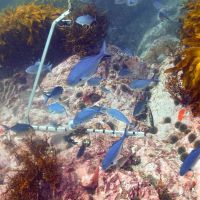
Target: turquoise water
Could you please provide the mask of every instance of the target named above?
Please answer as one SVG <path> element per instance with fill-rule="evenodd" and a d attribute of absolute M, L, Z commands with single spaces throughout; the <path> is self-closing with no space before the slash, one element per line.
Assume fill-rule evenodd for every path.
<path fill-rule="evenodd" d="M 180 26 L 179 17 L 182 11 L 181 8 L 184 1 L 164 1 L 160 0 L 157 7 L 153 0 L 149 1 L 145 0 L 138 1 L 132 6 L 128 6 L 126 1 L 102 1 L 98 0 L 90 1 L 83 1 L 73 0 L 72 3 L 72 8 L 77 10 L 89 5 L 89 6 L 94 5 L 100 14 L 101 13 L 105 15 L 107 26 L 105 30 L 105 38 L 106 40 L 124 50 L 130 54 L 144 57 L 144 55 L 151 47 L 154 42 L 160 38 L 164 36 L 163 41 L 168 35 L 168 40 L 173 41 L 179 38 L 178 34 Z M 42 51 L 42 47 L 45 43 L 45 39 L 47 38 L 48 31 L 46 30 L 45 34 L 41 33 L 42 41 L 37 40 L 37 44 L 42 42 L 41 46 L 37 45 L 37 49 L 30 56 L 27 52 L 22 54 L 28 59 L 19 61 L 20 66 L 25 66 L 32 61 L 36 60 L 41 55 Z M 29 2 L 35 2 L 33 1 L 16 1 L 3 1 L 0 7 L 2 10 L 6 8 L 14 8 L 18 5 Z M 57 55 L 54 51 L 53 55 L 49 55 L 49 59 L 53 62 L 60 62 L 57 59 L 60 55 L 61 59 L 65 56 L 61 54 L 69 53 L 65 50 L 63 51 L 61 46 Z M 67 2 L 62 0 L 58 1 L 42 1 L 42 3 L 50 3 L 55 6 L 63 9 L 67 9 Z M 68 40 L 60 37 L 61 41 L 55 39 L 54 43 L 60 43 L 64 40 Z M 160 11 L 162 15 L 163 13 L 165 18 L 161 19 L 159 16 Z M 10 65 L 10 62 L 2 63 L 0 65 Z M 25 46 L 24 45 L 23 49 L 30 48 Z M 92 55 L 92 50 L 88 53 Z M 16 62 L 14 66 L 19 65 Z M 47 28 L 49 30 L 50 23 Z M 77 53 L 75 49 L 73 53 Z M 35 28 L 35 32 L 38 30 Z M 17 57 L 21 55 L 16 55 Z M 15 60 L 13 58 L 13 63 Z M 81 43 L 84 41 L 80 41 Z"/>
<path fill-rule="evenodd" d="M 138 44 L 142 39 L 142 38 L 147 31 L 160 22 L 157 18 L 158 11 L 153 5 L 154 0 L 146 1 L 148 0 L 138 1 L 137 5 L 131 6 L 127 6 L 126 3 L 120 4 L 115 3 L 115 1 L 99 1 L 101 0 L 93 1 L 85 1 L 86 3 L 79 4 L 81 1 L 76 0 L 71 3 L 76 7 L 77 4 L 83 5 L 81 6 L 87 5 L 87 2 L 94 2 L 98 9 L 101 9 L 101 11 L 105 12 L 109 22 L 108 36 L 110 41 L 114 43 L 123 48 L 130 47 L 133 52 L 137 51 Z M 180 7 L 184 1 L 175 1 L 169 0 L 167 1 L 161 1 L 163 8 L 160 9 L 166 10 L 171 18 L 175 18 L 175 22 Z M 12 0 L 8 1 L 4 1 L 0 4 L 0 8 L 3 9 L 7 7 L 14 7 L 23 3 L 32 2 L 27 0 Z M 67 7 L 67 1 L 59 0 L 50 1 L 46 0 L 41 2 L 47 3 L 49 2 L 56 6 L 63 7 Z M 172 24 L 172 29 L 174 29 L 173 26 Z"/>

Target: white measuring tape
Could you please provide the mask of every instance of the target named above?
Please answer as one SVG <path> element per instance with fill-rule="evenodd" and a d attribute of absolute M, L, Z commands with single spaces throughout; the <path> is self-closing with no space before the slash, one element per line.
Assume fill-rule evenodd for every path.
<path fill-rule="evenodd" d="M 87 132 L 98 133 L 103 133 L 107 134 L 120 135 L 124 133 L 124 130 L 114 130 L 98 129 L 87 129 L 86 128 Z M 144 137 L 145 135 L 145 133 L 141 131 L 136 131 L 132 130 L 134 131 L 128 131 L 128 135 L 127 133 L 128 136 Z"/>
<path fill-rule="evenodd" d="M 47 126 L 43 126 L 31 125 L 35 130 L 41 131 L 56 132 L 58 133 L 61 132 L 59 133 L 68 132 L 70 133 L 77 130 L 73 129 L 75 130 L 69 129 L 68 127 L 64 127 L 58 126 L 60 127 Z M 115 130 L 99 129 L 86 129 L 85 128 L 86 132 L 91 133 L 101 133 L 113 135 L 120 135 L 124 133 L 124 130 Z M 145 133 L 141 131 L 136 131 L 132 130 L 134 131 L 128 131 L 128 136 L 143 137 L 145 136 Z M 84 132 L 84 129 L 83 130 Z"/>

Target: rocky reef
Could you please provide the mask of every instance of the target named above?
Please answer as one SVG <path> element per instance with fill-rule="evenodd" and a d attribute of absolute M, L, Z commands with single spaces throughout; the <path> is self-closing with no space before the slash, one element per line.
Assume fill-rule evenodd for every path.
<path fill-rule="evenodd" d="M 200 7 L 197 0 L 196 7 L 189 3 L 186 8 L 190 10 L 183 19 L 183 25 L 181 39 L 185 46 L 181 47 L 176 29 L 177 21 L 180 11 L 176 13 L 175 3 L 169 9 L 172 13 L 171 18 L 175 23 L 165 21 L 155 24 L 153 28 L 149 28 L 142 40 L 138 40 L 140 57 L 128 54 L 122 49 L 108 42 L 107 47 L 110 57 L 103 58 L 95 75 L 103 78 L 98 86 L 92 86 L 87 83 L 72 87 L 66 84 L 66 79 L 74 65 L 79 62 L 83 55 L 98 53 L 99 49 L 96 39 L 92 44 L 87 37 L 88 46 L 84 47 L 81 36 L 77 32 L 81 31 L 81 27 L 77 26 L 72 27 L 73 33 L 79 40 L 71 51 L 74 55 L 67 57 L 53 68 L 51 73 L 43 74 L 40 81 L 40 87 L 37 88 L 30 113 L 30 125 L 36 125 L 64 127 L 67 131 L 53 133 L 46 131 L 35 131 L 34 135 L 21 137 L 15 132 L 6 130 L 5 126 L 0 126 L 0 199 L 47 199 L 58 200 L 62 199 L 81 200 L 134 200 L 138 199 L 147 200 L 198 200 L 200 195 L 200 170 L 198 161 L 195 168 L 184 175 L 180 177 L 180 166 L 192 150 L 200 147 L 200 117 L 194 113 L 193 104 L 188 103 L 186 96 L 185 77 L 184 70 L 189 70 L 192 74 L 198 71 L 198 46 L 191 46 L 196 29 L 190 24 L 194 17 L 192 13 L 199 14 L 195 9 Z M 95 117 L 76 129 L 68 130 L 70 123 L 78 111 L 91 106 L 102 106 L 119 109 L 131 122 L 130 130 L 142 131 L 146 132 L 143 137 L 131 136 L 125 139 L 117 164 L 106 171 L 102 170 L 102 161 L 110 146 L 119 139 L 119 135 L 102 133 L 88 132 L 87 128 L 93 129 L 124 130 L 125 124 L 104 114 Z M 18 72 L 10 78 L 0 79 L 0 105 L 1 109 L 0 118 L 0 124 L 10 126 L 23 121 L 34 77 L 23 72 Z M 48 104 L 44 104 L 43 91 L 49 91 L 56 86 L 63 86 L 63 93 L 58 100 L 66 108 L 66 113 L 60 114 L 50 113 L 46 107 L 56 99 L 49 99 Z M 144 90 L 130 88 L 131 81 L 137 79 L 153 79 L 158 79 Z M 145 99 L 146 106 L 140 117 L 132 115 L 137 102 Z M 102 24 L 95 23 L 91 28 L 98 27 L 107 27 L 104 15 L 99 15 L 96 20 L 102 20 Z M 91 5 L 84 10 L 76 11 L 71 15 L 76 17 L 82 14 L 86 14 L 86 10 L 90 10 L 93 16 L 93 9 Z M 123 8 L 123 14 L 127 10 L 136 12 L 136 7 L 128 7 L 122 3 L 117 9 Z M 189 85 L 198 83 L 199 79 L 195 75 L 195 79 L 187 79 Z M 110 2 L 102 0 L 102 7 L 110 6 Z M 98 36 L 98 42 L 105 36 L 104 30 Z M 191 31 L 191 39 L 185 32 L 189 27 Z M 70 39 L 67 44 L 72 45 L 73 38 L 68 35 Z M 83 150 L 82 145 L 86 140 L 88 144 Z M 119 31 L 114 37 L 113 41 L 120 36 Z M 187 58 L 186 51 L 190 52 L 192 56 Z M 148 1 L 147 7 L 152 8 L 152 4 Z M 152 123 L 156 131 L 151 131 Z M 142 9 L 143 2 L 137 6 Z M 185 66 L 185 58 L 189 62 Z M 79 43 L 85 48 L 78 47 Z M 198 42 L 198 37 L 193 41 Z M 197 95 L 196 90 L 191 90 Z M 123 34 L 121 42 L 125 38 Z M 149 118 L 150 112 L 153 118 Z M 175 28 L 170 31 L 171 26 Z M 190 63 L 192 68 L 188 69 Z M 192 97 L 192 93 L 187 93 Z M 111 29 L 111 33 L 115 32 Z"/>
<path fill-rule="evenodd" d="M 27 199 L 24 197 L 29 197 L 34 199 L 34 195 L 44 197 L 43 199 L 88 199 L 133 199 L 137 198 L 142 199 L 168 199 L 185 200 L 198 198 L 199 194 L 199 176 L 197 172 L 195 178 L 191 173 L 184 177 L 179 177 L 179 167 L 181 162 L 175 146 L 159 140 L 154 136 L 149 136 L 145 138 L 129 138 L 125 141 L 124 146 L 117 165 L 108 171 L 103 171 L 101 167 L 101 161 L 109 146 L 118 138 L 103 134 L 92 134 L 81 137 L 81 140 L 76 137 L 76 141 L 80 141 L 87 138 L 91 140 L 91 145 L 85 151 L 82 157 L 77 158 L 77 154 L 80 148 L 80 144 L 67 148 L 67 142 L 64 150 L 55 149 L 49 145 L 48 140 L 40 136 L 42 132 L 38 132 L 38 136 L 32 138 L 27 138 L 21 141 L 11 143 L 6 140 L 1 141 L 1 147 L 7 149 L 9 153 L 2 154 L 1 159 L 1 173 L 6 171 L 7 175 L 1 174 L 2 181 L 0 187 L 1 195 L 6 199 Z"/>
<path fill-rule="evenodd" d="M 197 175 L 193 178 L 190 173 L 186 176 L 182 177 L 179 176 L 179 168 L 184 158 L 185 154 L 198 145 L 200 130 L 198 118 L 194 118 L 188 108 L 189 115 L 185 116 L 179 128 L 177 124 L 177 116 L 182 105 L 175 105 L 173 100 L 164 88 L 167 75 L 163 72 L 174 64 L 169 58 L 161 65 L 154 65 L 148 66 L 141 62 L 138 57 L 130 57 L 125 54 L 118 48 L 112 45 L 108 45 L 108 49 L 111 54 L 111 58 L 106 58 L 100 65 L 97 74 L 101 75 L 106 79 L 97 87 L 93 87 L 86 84 L 82 87 L 70 87 L 66 85 L 66 78 L 74 64 L 78 62 L 80 56 L 72 56 L 60 64 L 44 77 L 37 91 L 30 114 L 31 123 L 41 125 L 48 125 L 51 120 L 56 121 L 64 126 L 73 118 L 77 111 L 86 106 L 99 105 L 103 105 L 120 109 L 132 122 L 137 122 L 136 130 L 148 131 L 148 120 L 137 121 L 132 115 L 133 109 L 137 99 L 142 97 L 142 92 L 134 92 L 127 86 L 130 80 L 137 77 L 143 78 L 150 77 L 156 68 L 160 71 L 161 80 L 158 85 L 151 89 L 151 96 L 149 102 L 154 118 L 154 122 L 158 129 L 157 134 L 153 135 L 147 132 L 146 138 L 129 137 L 125 142 L 118 166 L 105 172 L 101 169 L 101 163 L 102 159 L 110 145 L 117 139 L 105 134 L 83 133 L 81 129 L 74 132 L 69 138 L 68 133 L 54 134 L 46 132 L 49 137 L 48 142 L 56 148 L 59 167 L 62 179 L 56 188 L 55 195 L 69 199 L 87 199 L 91 198 L 96 199 L 132 199 L 136 198 L 145 199 L 160 199 L 164 198 L 181 200 L 198 197 L 198 183 L 199 179 L 198 170 L 193 172 Z M 56 85 L 64 86 L 64 93 L 60 100 L 68 111 L 69 115 L 49 114 L 45 107 L 42 95 L 42 90 L 48 90 Z M 5 107 L 0 119 L 3 124 L 11 125 L 23 118 L 23 112 L 26 106 L 25 102 L 12 101 L 15 103 L 9 103 L 10 107 Z M 106 116 L 99 116 L 84 124 L 84 127 L 94 128 L 115 129 L 124 129 L 124 124 L 116 121 Z M 91 144 L 86 150 L 84 154 L 78 160 L 77 155 L 83 139 L 89 139 Z M 118 75 L 119 69 L 125 64 L 132 72 L 132 76 L 121 77 Z M 29 89 L 21 90 L 19 89 L 16 93 L 19 99 L 21 94 L 28 96 Z M 10 171 L 14 167 L 7 164 L 2 169 Z M 5 192 L 5 188 L 8 182 L 5 180 L 2 184 L 2 192 Z M 15 85 L 29 85 L 31 81 L 29 78 L 27 83 L 18 83 Z M 1 136 L 1 141 L 7 140 L 6 134 Z M 14 142 L 24 142 L 14 136 Z M 12 114 L 16 107 L 18 110 L 15 115 Z M 42 132 L 36 131 L 36 135 L 42 135 Z M 110 66 L 108 74 L 106 66 Z M 13 96 L 8 93 L 8 99 Z M 164 119 L 167 117 L 171 117 L 171 119 Z M 106 91 L 101 89 L 106 87 Z"/>

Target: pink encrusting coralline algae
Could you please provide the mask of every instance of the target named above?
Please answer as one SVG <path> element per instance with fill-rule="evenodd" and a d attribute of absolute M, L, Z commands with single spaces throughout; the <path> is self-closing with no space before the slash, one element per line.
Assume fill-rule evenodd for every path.
<path fill-rule="evenodd" d="M 154 73 L 154 66 L 148 66 L 137 57 L 124 55 L 116 46 L 109 45 L 109 50 L 112 56 L 110 60 L 106 59 L 100 64 L 97 74 L 104 77 L 99 87 L 92 87 L 86 84 L 81 87 L 70 87 L 66 85 L 66 78 L 74 64 L 79 60 L 79 56 L 74 56 L 70 57 L 54 68 L 51 73 L 47 74 L 42 81 L 36 93 L 30 113 L 30 119 L 33 124 L 43 125 L 48 124 L 52 119 L 65 127 L 71 119 L 73 119 L 76 113 L 86 106 L 105 106 L 111 108 L 116 108 L 123 112 L 132 123 L 136 125 L 135 130 L 146 131 L 145 137 L 138 138 L 133 136 L 126 138 L 116 166 L 111 168 L 106 171 L 102 171 L 102 161 L 109 148 L 118 138 L 105 134 L 73 134 L 72 139 L 79 143 L 74 145 L 68 145 L 69 141 L 63 139 L 60 145 L 59 140 L 60 135 L 56 133 L 53 136 L 47 132 L 45 134 L 49 135 L 51 143 L 58 143 L 55 147 L 58 151 L 57 157 L 60 163 L 62 175 L 62 180 L 55 193 L 55 200 L 87 200 L 91 199 L 98 200 L 132 200 L 136 199 L 149 200 L 169 199 L 178 200 L 198 200 L 199 196 L 200 172 L 198 168 L 182 177 L 179 172 L 182 162 L 177 148 L 184 146 L 188 154 L 200 140 L 199 132 L 199 118 L 194 118 L 190 115 L 186 115 L 181 123 L 182 128 L 176 128 L 174 121 L 165 125 L 162 119 L 158 117 L 156 111 L 162 112 L 161 107 L 169 106 L 169 104 L 163 105 L 159 98 L 153 98 L 149 100 L 154 105 L 150 105 L 153 112 L 155 123 L 160 125 L 157 134 L 151 134 L 147 132 L 149 125 L 148 121 L 137 121 L 133 115 L 133 110 L 136 102 L 144 96 L 143 92 L 131 90 L 128 85 L 132 79 L 141 78 L 139 79 L 151 78 Z M 23 119 L 23 116 L 27 103 L 19 100 L 21 95 L 27 102 L 31 79 L 26 83 L 15 83 L 16 92 L 10 87 L 14 82 L 11 79 L 1 82 L 7 97 L 12 103 L 2 109 L 0 116 L 1 123 L 10 126 Z M 68 111 L 68 115 L 54 115 L 49 113 L 45 107 L 42 92 L 50 89 L 57 85 L 64 87 L 64 93 L 61 97 L 60 101 Z M 124 124 L 104 115 L 100 115 L 84 124 L 84 128 L 124 130 Z M 0 155 L 3 164 L 0 171 L 1 183 L 0 187 L 2 195 L 5 190 L 8 179 L 4 175 L 11 173 L 13 169 L 19 167 L 13 159 L 6 153 Z M 89 139 L 91 144 L 85 151 L 81 157 L 77 159 L 77 155 L 83 139 Z M 133 73 L 125 77 L 118 75 L 120 66 L 125 66 Z M 1 143 L 5 140 L 10 139 L 2 126 L 0 130 Z M 18 142 L 17 137 L 13 137 L 14 133 L 11 132 L 11 138 L 14 142 L 23 144 L 23 139 Z M 171 116 L 171 118 L 177 118 L 177 112 L 181 109 L 177 106 L 173 112 L 176 116 Z M 191 143 L 187 137 L 193 133 L 195 138 Z M 167 126 L 167 131 L 161 131 L 160 127 Z M 152 109 L 156 105 L 161 105 L 157 110 Z M 36 131 L 36 135 L 42 135 L 45 133 Z M 167 67 L 169 62 L 166 61 L 163 68 Z M 164 135 L 163 139 L 158 138 L 162 134 Z M 152 89 L 150 96 L 154 95 Z M 18 100 L 13 99 L 13 94 Z M 187 123 L 186 130 L 183 130 Z M 5 145 L 0 145 L 3 149 Z M 159 90 L 154 92 L 158 94 Z M 49 103 L 53 100 L 49 99 Z M 174 134 L 172 138 L 170 134 Z M 64 139 L 64 132 L 62 135 Z"/>
<path fill-rule="evenodd" d="M 69 199 L 74 195 L 81 194 L 77 199 L 104 199 L 108 200 L 127 199 L 135 199 L 135 198 L 152 200 L 161 199 L 165 197 L 169 199 L 181 199 L 185 200 L 190 199 L 197 199 L 198 195 L 198 191 L 194 190 L 198 181 L 189 175 L 183 177 L 179 176 L 179 172 L 180 162 L 175 149 L 171 146 L 166 147 L 167 144 L 155 139 L 154 137 L 140 138 L 129 137 L 125 142 L 120 159 L 127 158 L 124 163 L 120 166 L 120 164 L 104 172 L 101 167 L 101 163 L 106 151 L 113 142 L 117 140 L 117 138 L 101 134 L 96 136 L 91 135 L 89 137 L 91 141 L 91 146 L 87 148 L 84 154 L 81 158 L 77 159 L 76 155 L 80 146 L 75 146 L 70 149 L 61 152 L 58 158 L 63 158 L 63 182 L 60 190 L 67 196 L 72 195 Z M 65 190 L 66 186 L 65 180 L 69 185 L 69 190 Z M 130 154 L 133 155 L 131 162 L 127 162 L 130 158 Z M 72 182 L 68 183 L 69 177 Z"/>

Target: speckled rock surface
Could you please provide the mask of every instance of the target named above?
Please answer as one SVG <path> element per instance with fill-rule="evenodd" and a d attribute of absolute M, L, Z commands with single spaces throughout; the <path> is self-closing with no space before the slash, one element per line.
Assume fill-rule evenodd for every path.
<path fill-rule="evenodd" d="M 104 59 L 99 68 L 97 74 L 101 75 L 105 78 L 99 87 L 92 87 L 86 84 L 82 86 L 70 87 L 66 85 L 66 78 L 71 68 L 80 59 L 76 56 L 73 56 L 64 61 L 56 67 L 42 79 L 40 86 L 37 90 L 30 115 L 31 122 L 35 124 L 42 125 L 49 124 L 51 120 L 55 120 L 65 126 L 75 115 L 82 107 L 96 105 L 118 108 L 133 122 L 137 121 L 132 115 L 133 109 L 137 99 L 144 95 L 139 91 L 134 91 L 126 86 L 126 90 L 122 90 L 122 85 L 127 85 L 135 78 L 151 78 L 155 69 L 159 70 L 160 77 L 157 85 L 152 85 L 151 94 L 148 104 L 152 111 L 154 119 L 154 123 L 158 130 L 157 134 L 152 135 L 148 132 L 145 138 L 138 138 L 130 137 L 126 139 L 123 149 L 119 159 L 119 166 L 108 172 L 103 172 L 101 168 L 101 162 L 110 145 L 117 139 L 107 135 L 97 135 L 92 134 L 78 137 L 74 134 L 71 139 L 79 143 L 70 146 L 62 134 L 51 133 L 54 135 L 50 140 L 59 151 L 59 159 L 65 160 L 64 165 L 63 177 L 69 177 L 68 168 L 73 166 L 73 180 L 76 179 L 75 184 L 82 194 L 81 199 L 89 199 L 91 196 L 95 199 L 131 199 L 135 196 L 139 196 L 142 199 L 159 199 L 159 195 L 164 191 L 168 193 L 176 200 L 198 200 L 199 195 L 199 184 L 200 180 L 199 163 L 197 163 L 193 176 L 189 173 L 183 177 L 179 176 L 179 170 L 182 162 L 178 150 L 179 146 L 184 146 L 187 154 L 193 149 L 195 144 L 200 138 L 199 118 L 193 118 L 189 108 L 187 108 L 188 114 L 185 115 L 182 122 L 187 125 L 188 133 L 175 127 L 179 110 L 182 108 L 181 105 L 176 106 L 170 95 L 165 88 L 166 75 L 164 73 L 165 69 L 172 66 L 170 57 L 161 64 L 148 66 L 141 62 L 139 58 L 135 57 L 129 57 L 113 46 L 108 47 L 113 57 Z M 7 80 L 9 84 L 3 84 L 3 89 L 6 93 L 6 98 L 2 98 L 2 111 L 0 115 L 1 124 L 13 125 L 19 120 L 23 120 L 25 110 L 30 92 L 33 77 L 30 77 L 26 83 L 15 83 L 15 88 L 20 88 L 12 91 L 10 85 L 14 84 L 13 80 Z M 42 92 L 50 89 L 57 85 L 61 85 L 64 89 L 64 93 L 61 97 L 60 102 L 64 105 L 67 110 L 68 115 L 65 114 L 61 115 L 49 113 L 44 102 Z M 95 118 L 83 125 L 87 128 L 100 128 L 111 129 L 110 121 L 116 129 L 123 129 L 125 125 L 104 115 Z M 9 163 L 8 165 L 2 165 L 2 180 L 1 191 L 5 191 L 6 180 L 3 174 L 8 170 L 15 168 L 15 165 L 10 165 L 9 155 L 2 150 L 2 163 Z M 89 137 L 92 143 L 88 148 L 83 157 L 77 160 L 76 155 L 83 139 Z M 126 65 L 132 72 L 132 76 L 122 77 L 118 77 L 118 70 L 122 65 Z M 136 130 L 144 130 L 149 124 L 149 120 L 145 120 L 137 123 Z M 72 195 L 65 190 L 67 182 L 63 182 L 61 189 L 63 196 Z M 137 158 L 128 168 L 124 167 L 123 163 L 129 162 L 130 156 Z M 191 143 L 188 139 L 188 134 L 195 133 L 195 138 Z M 171 123 L 164 123 L 165 117 L 171 117 Z M 179 141 L 172 142 L 171 136 L 175 135 Z M 91 99 L 90 95 L 94 93 L 100 97 Z M 8 137 L 2 135 L 0 140 L 4 140 Z M 88 193 L 88 188 L 93 190 L 93 193 Z M 39 135 L 45 134 L 42 132 L 35 132 Z M 53 102 L 55 100 L 50 100 L 49 103 Z M 17 136 L 14 140 L 17 142 Z M 108 90 L 101 90 L 105 88 Z M 82 170 L 84 166 L 85 171 Z"/>

